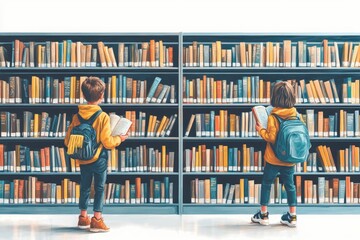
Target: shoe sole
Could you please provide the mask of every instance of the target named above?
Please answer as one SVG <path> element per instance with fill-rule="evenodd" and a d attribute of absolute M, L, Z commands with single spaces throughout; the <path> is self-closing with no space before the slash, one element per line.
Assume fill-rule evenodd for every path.
<path fill-rule="evenodd" d="M 264 225 L 265 226 L 269 225 L 269 221 L 267 220 L 257 219 L 251 218 L 251 221 L 254 223 L 259 223 L 260 225 Z"/>
<path fill-rule="evenodd" d="M 290 227 L 296 227 L 296 222 L 292 223 L 286 221 L 280 220 L 280 223 L 284 225 L 286 225 Z"/>
<path fill-rule="evenodd" d="M 90 228 L 90 232 L 96 232 L 94 233 L 101 232 L 108 232 L 109 230 L 100 229 Z"/>
<path fill-rule="evenodd" d="M 78 228 L 81 229 L 89 229 L 90 227 L 90 225 L 84 226 L 79 226 L 78 224 Z"/>

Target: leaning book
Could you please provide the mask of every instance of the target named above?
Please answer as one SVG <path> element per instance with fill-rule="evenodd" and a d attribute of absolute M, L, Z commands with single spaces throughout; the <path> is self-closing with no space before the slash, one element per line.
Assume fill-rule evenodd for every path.
<path fill-rule="evenodd" d="M 128 131 L 132 123 L 131 121 L 126 118 L 117 115 L 113 113 L 109 115 L 110 117 L 110 122 L 111 136 L 125 135 Z"/>
<path fill-rule="evenodd" d="M 268 116 L 270 115 L 273 108 L 274 107 L 270 105 L 266 107 L 264 106 L 256 106 L 252 108 L 252 111 L 256 120 L 256 122 L 260 124 L 263 128 L 267 129 Z"/>

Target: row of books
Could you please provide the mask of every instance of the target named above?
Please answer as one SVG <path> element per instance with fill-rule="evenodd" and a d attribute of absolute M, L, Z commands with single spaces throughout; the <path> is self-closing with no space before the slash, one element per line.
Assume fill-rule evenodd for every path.
<path fill-rule="evenodd" d="M 70 124 L 69 114 L 65 113 L 60 113 L 51 115 L 46 112 L 39 113 L 35 113 L 28 111 L 24 111 L 22 115 L 22 122 L 17 113 L 4 112 L 0 112 L 1 137 L 61 137 L 65 137 L 66 131 Z"/>
<path fill-rule="evenodd" d="M 319 171 L 330 172 L 360 172 L 360 165 L 359 161 L 360 155 L 360 148 L 354 145 L 351 145 L 347 148 L 338 150 L 337 159 L 335 159 L 330 147 L 322 145 L 317 146 L 317 151 L 319 158 L 320 165 L 319 166 Z"/>
<path fill-rule="evenodd" d="M 273 87 L 275 83 L 283 80 L 268 81 L 261 79 L 260 76 L 243 76 L 242 79 L 232 80 L 217 80 L 213 77 L 204 76 L 191 79 L 187 79 L 184 75 L 183 80 L 183 102 L 186 103 L 270 103 L 270 99 Z M 287 80 L 293 87 L 294 92 L 296 99 L 296 103 L 319 103 L 323 104 L 330 103 L 360 103 L 360 79 L 353 80 L 349 76 L 341 81 L 341 94 L 338 92 L 336 84 L 339 80 L 331 79 L 327 80 L 311 79 L 307 80 L 303 79 L 297 80 L 293 79 Z"/>
<path fill-rule="evenodd" d="M 322 111 L 317 111 L 316 113 L 314 109 L 306 109 L 306 113 L 301 115 L 308 128 L 310 137 L 332 137 L 336 136 L 345 137 L 360 137 L 360 125 L 359 110 L 355 110 L 354 112 L 350 112 L 345 110 L 340 109 L 339 112 L 335 112 L 334 115 L 329 114 L 328 116 Z"/>
<path fill-rule="evenodd" d="M 0 80 L 0 103 L 28 103 L 32 104 L 43 103 L 51 103 L 55 104 L 62 103 L 70 103 L 74 104 L 85 103 L 86 101 L 81 90 L 81 85 L 88 76 L 72 76 L 61 79 L 49 76 L 41 77 L 31 75 L 31 79 L 26 78 L 22 78 L 18 76 L 11 76 L 8 81 L 4 80 Z M 171 84 L 162 84 L 160 76 L 155 78 L 149 90 L 147 90 L 147 80 L 138 80 L 122 75 L 115 75 L 107 77 L 100 77 L 106 85 L 103 103 L 175 103 L 175 85 Z"/>
<path fill-rule="evenodd" d="M 231 147 L 221 144 L 208 149 L 205 143 L 188 149 L 184 149 L 184 158 L 183 162 L 184 172 L 262 172 L 264 164 L 262 157 L 262 151 L 257 150 L 253 147 L 249 147 L 245 144 L 242 145 L 242 148 L 235 147 Z"/>
<path fill-rule="evenodd" d="M 1 137 L 65 137 L 66 131 L 70 124 L 69 114 L 65 113 L 61 113 L 52 115 L 46 112 L 39 113 L 35 113 L 28 111 L 24 111 L 22 121 L 18 117 L 18 113 L 0 112 Z M 162 116 L 150 115 L 147 122 L 146 112 L 138 112 L 139 118 L 136 118 L 137 112 L 135 111 L 125 111 L 125 117 L 133 122 L 129 131 L 129 136 L 166 137 L 170 136 L 173 128 L 177 119 L 177 114 L 173 114 L 170 116 Z M 110 112 L 111 115 L 114 112 Z"/>
<path fill-rule="evenodd" d="M 152 39 L 148 42 L 136 43 L 129 43 L 119 42 L 105 45 L 102 41 L 96 43 L 86 44 L 80 41 L 65 40 L 61 41 L 29 42 L 24 42 L 17 39 L 7 45 L 0 46 L 0 67 L 41 67 L 46 68 L 69 67 L 95 67 L 99 66 L 104 67 L 173 67 L 174 53 L 173 46 L 168 46 L 164 44 L 162 40 L 156 41 Z"/>
<path fill-rule="evenodd" d="M 80 167 L 77 161 L 68 156 L 65 148 L 52 145 L 48 147 L 44 147 L 37 150 L 26 146 L 20 145 L 11 146 L 0 144 L 0 172 L 80 172 Z M 127 147 L 123 150 L 116 149 L 108 150 L 108 172 L 174 172 L 175 160 L 175 155 L 173 151 L 167 151 L 167 146 L 162 144 L 161 149 L 159 149 L 145 145 L 140 145 L 133 148 Z"/>
<path fill-rule="evenodd" d="M 15 179 L 12 181 L 0 180 L 0 204 L 39 204 L 43 203 L 52 204 L 75 204 L 79 203 L 80 189 L 80 184 L 67 178 L 61 179 L 61 184 L 51 183 L 40 181 L 37 177 L 29 176 L 28 179 Z M 142 182 L 142 178 L 138 177 L 133 180 L 126 179 L 119 183 L 106 183 L 104 188 L 104 200 L 105 204 L 133 204 L 154 203 L 173 204 L 173 195 L 174 189 L 173 182 L 170 182 L 169 177 L 164 177 L 162 181 L 160 180 L 150 179 L 146 182 Z M 89 198 L 89 203 L 94 203 L 94 186 L 92 183 Z"/>
<path fill-rule="evenodd" d="M 167 145 L 162 145 L 160 150 L 153 147 L 149 147 L 146 145 L 140 145 L 135 148 L 127 147 L 123 150 L 114 149 L 109 151 L 108 172 L 174 172 L 175 162 L 175 154 L 173 151 L 167 152 Z"/>
<path fill-rule="evenodd" d="M 184 157 L 183 162 L 184 172 L 262 172 L 265 164 L 262 158 L 262 150 L 257 150 L 253 147 L 248 147 L 245 143 L 241 148 L 224 145 L 221 144 L 217 146 L 208 147 L 204 144 L 184 149 Z M 341 148 L 335 151 L 338 153 L 334 155 L 330 147 L 323 145 L 316 146 L 316 152 L 310 152 L 307 160 L 303 163 L 297 163 L 295 166 L 295 172 L 360 172 L 360 165 L 359 161 L 360 157 L 360 146 L 352 145 L 344 149 Z"/>
<path fill-rule="evenodd" d="M 255 137 L 259 136 L 255 128 L 256 124 L 255 118 L 252 112 L 241 112 L 241 116 L 234 113 L 229 113 L 229 110 L 219 110 L 219 114 L 217 114 L 212 110 L 208 113 L 192 113 L 186 126 L 184 136 L 187 137 L 191 136 L 200 137 Z M 313 109 L 306 109 L 305 114 L 299 113 L 308 128 L 310 137 L 360 137 L 360 125 L 359 110 L 355 110 L 353 113 L 342 109 L 338 112 L 334 112 L 334 114 L 328 114 L 321 111 L 316 111 Z M 195 126 L 195 131 L 192 131 L 194 124 Z"/>
<path fill-rule="evenodd" d="M 252 112 L 241 112 L 241 115 L 237 115 L 234 113 L 229 113 L 229 111 L 221 109 L 217 115 L 212 109 L 209 113 L 195 113 L 191 114 L 189 121 L 185 130 L 184 137 L 193 136 L 192 129 L 195 121 L 195 136 L 198 137 L 255 137 L 260 136 L 255 129 L 256 122 L 254 116 Z"/>
<path fill-rule="evenodd" d="M 190 202 L 197 204 L 257 204 L 260 202 L 261 184 L 252 179 L 242 178 L 241 177 L 237 183 L 219 183 L 216 177 L 202 179 L 196 178 L 190 181 Z M 327 179 L 324 177 L 317 177 L 317 184 L 314 184 L 314 180 L 302 180 L 300 176 L 296 176 L 296 193 L 297 203 L 312 204 L 332 203 L 349 204 L 356 204 L 360 203 L 360 183 L 351 182 L 349 175 L 343 179 L 335 178 Z M 287 204 L 287 193 L 285 187 L 280 181 L 278 176 L 271 185 L 269 204 Z"/>
<path fill-rule="evenodd" d="M 125 111 L 125 117 L 133 122 L 128 132 L 129 136 L 158 137 L 166 137 L 170 136 L 173 128 L 177 119 L 177 115 L 176 113 L 169 116 L 164 115 L 162 117 L 150 114 L 147 118 L 147 112 L 137 111 Z M 138 115 L 138 118 L 135 116 Z"/>
<path fill-rule="evenodd" d="M 223 42 L 219 40 L 214 42 L 207 43 L 203 43 L 195 41 L 183 47 L 183 65 L 186 67 L 330 67 L 360 67 L 360 56 L 358 43 L 350 42 L 339 43 L 335 41 L 331 42 L 325 38 L 322 42 L 314 43 L 307 43 L 307 41 L 300 41 L 294 42 L 290 40 L 285 40 L 277 42 L 249 42 L 229 43 Z"/>

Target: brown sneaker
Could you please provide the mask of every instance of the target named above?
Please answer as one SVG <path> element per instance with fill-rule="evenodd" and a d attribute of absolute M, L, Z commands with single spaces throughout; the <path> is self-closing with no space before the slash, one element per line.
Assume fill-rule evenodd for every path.
<path fill-rule="evenodd" d="M 79 215 L 78 224 L 78 228 L 82 229 L 86 229 L 90 228 L 90 225 L 91 221 L 89 216 L 85 217 L 81 215 Z"/>
<path fill-rule="evenodd" d="M 110 230 L 111 229 L 107 227 L 103 220 L 103 218 L 99 219 L 97 219 L 94 217 L 91 218 L 90 231 L 93 232 L 106 232 Z"/>

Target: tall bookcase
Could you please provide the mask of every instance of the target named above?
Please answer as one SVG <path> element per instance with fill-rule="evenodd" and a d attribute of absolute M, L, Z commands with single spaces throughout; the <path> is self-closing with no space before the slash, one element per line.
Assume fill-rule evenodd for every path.
<path fill-rule="evenodd" d="M 152 33 L 88 34 L 68 34 L 64 33 L 44 34 L 0 34 L 0 45 L 7 49 L 6 61 L 10 62 L 10 67 L 1 67 L 1 79 L 9 82 L 11 76 L 18 76 L 22 79 L 27 78 L 31 84 L 33 75 L 43 79 L 50 76 L 52 82 L 56 79 L 63 81 L 67 77 L 76 77 L 78 83 L 81 76 L 96 76 L 102 78 L 108 86 L 111 77 L 115 76 L 117 84 L 116 92 L 117 96 L 121 85 L 118 80 L 125 77 L 133 81 L 124 81 L 122 94 L 127 93 L 126 101 L 115 100 L 110 103 L 106 98 L 101 107 L 107 113 L 114 112 L 125 117 L 126 111 L 136 111 L 136 119 L 140 118 L 139 113 L 143 111 L 146 115 L 146 124 L 148 124 L 150 115 L 157 116 L 159 121 L 164 116 L 180 115 L 178 94 L 180 69 L 179 64 L 179 45 L 181 40 L 179 33 Z M 149 185 L 150 179 L 163 183 L 166 177 L 173 185 L 173 203 L 166 203 L 162 201 L 158 203 L 130 204 L 106 204 L 107 213 L 145 213 L 178 214 L 180 205 L 179 188 L 180 180 L 178 154 L 180 146 L 179 135 L 179 120 L 178 116 L 169 136 L 162 137 L 148 136 L 145 131 L 144 136 L 133 135 L 119 147 L 119 151 L 129 149 L 126 158 L 130 158 L 130 152 L 142 145 L 146 145 L 146 152 L 151 148 L 163 152 L 162 146 L 166 146 L 166 153 L 174 152 L 174 164 L 173 171 L 161 170 L 157 172 L 151 171 L 121 171 L 113 171 L 108 173 L 107 183 L 120 183 L 125 185 L 125 180 L 130 180 L 130 185 L 135 185 L 135 178 L 140 177 L 142 183 Z M 34 67 L 13 67 L 11 62 L 17 62 L 11 58 L 16 44 L 15 40 L 20 40 L 28 48 L 33 41 L 35 45 L 35 57 L 41 58 L 46 63 L 52 53 L 52 42 L 57 42 L 57 46 L 66 41 L 62 46 L 65 50 L 65 44 L 78 43 L 97 49 L 97 58 L 96 65 L 88 64 L 77 66 L 42 66 L 38 67 L 36 58 Z M 173 98 L 170 102 L 170 93 L 166 103 L 145 103 L 134 103 L 132 96 L 133 92 L 129 93 L 124 90 L 130 87 L 125 85 L 130 82 L 146 81 L 146 94 L 148 93 L 156 77 L 161 78 L 160 84 L 174 86 Z M 1 111 L 16 113 L 20 119 L 21 131 L 23 131 L 23 111 L 30 111 L 34 113 L 48 112 L 49 115 L 68 112 L 67 120 L 71 120 L 73 114 L 77 112 L 77 103 L 8 103 L 0 105 Z M 1 211 L 10 213 L 23 212 L 56 213 L 76 212 L 78 207 L 76 203 L 59 204 L 42 203 L 38 204 L 4 204 Z M 1 172 L 0 180 L 26 179 L 30 176 L 35 176 L 41 181 L 60 184 L 62 179 L 67 178 L 80 184 L 80 172 Z M 53 145 L 63 147 L 64 136 L 58 137 L 0 137 L 0 143 L 6 145 L 8 151 L 14 150 L 14 146 L 18 144 L 27 146 L 32 150 L 38 150 L 43 147 Z M 112 47 L 118 66 L 110 66 L 108 61 L 101 61 L 99 41 L 103 43 L 103 47 L 107 47 L 108 53 Z M 40 45 L 44 47 L 45 54 L 41 56 L 36 47 Z M 124 57 L 124 62 L 120 64 L 120 50 Z M 69 53 L 64 61 L 74 58 Z M 60 63 L 60 49 L 59 53 L 55 51 Z M 136 58 L 140 58 L 137 65 L 130 62 L 136 62 Z M 105 90 L 105 98 L 109 95 L 109 91 Z M 146 47 L 149 54 L 143 54 Z M 120 43 L 125 44 L 121 51 Z M 91 51 L 91 63 L 94 55 Z M 145 48 L 142 43 L 148 43 Z M 50 50 L 51 54 L 44 56 Z M 76 50 L 76 54 L 83 54 Z M 162 59 L 165 64 L 159 63 Z M 148 186 L 147 190 L 149 195 L 150 190 Z M 68 52 L 75 53 L 72 49 Z M 168 63 L 173 62 L 172 66 Z"/>
<path fill-rule="evenodd" d="M 254 168 L 230 170 L 230 168 L 220 170 L 198 169 L 192 169 L 191 162 L 198 153 L 202 162 L 209 150 L 211 155 L 217 151 L 225 151 L 224 146 L 228 147 L 227 155 L 229 162 L 223 165 L 230 164 L 230 148 L 240 150 L 241 166 L 243 163 L 243 143 L 251 150 L 250 154 L 257 158 L 251 147 L 263 157 L 266 143 L 258 136 L 250 136 L 256 132 L 254 128 L 244 129 L 241 120 L 245 118 L 245 127 L 253 126 L 251 119 L 251 107 L 258 105 L 268 105 L 270 95 L 267 96 L 268 103 L 260 102 L 257 91 L 265 93 L 265 87 L 261 91 L 260 81 L 267 81 L 272 84 L 279 80 L 290 80 L 295 79 L 297 83 L 303 78 L 307 84 L 311 80 L 319 79 L 324 80 L 334 79 L 340 99 L 339 103 L 303 103 L 299 101 L 296 106 L 299 113 L 305 114 L 308 109 L 314 109 L 315 113 L 323 111 L 324 118 L 337 112 L 339 114 L 340 109 L 352 113 L 359 108 L 359 102 L 343 103 L 341 90 L 345 78 L 352 77 L 352 82 L 359 77 L 358 67 L 344 67 L 341 61 L 345 42 L 352 42 L 357 46 L 359 39 L 359 35 L 279 34 L 183 33 L 183 52 L 182 85 L 183 99 L 181 107 L 183 114 L 183 164 L 190 164 L 182 168 L 183 183 L 184 187 L 183 196 L 183 213 L 254 213 L 260 204 L 248 199 L 248 203 L 239 203 L 223 204 L 214 204 L 204 203 L 204 195 L 210 194 L 211 199 L 211 189 L 218 183 L 223 184 L 223 192 L 227 184 L 243 187 L 240 179 L 246 179 L 256 185 L 261 183 L 262 172 Z M 336 172 L 304 172 L 298 170 L 295 174 L 295 178 L 301 178 L 301 201 L 298 200 L 298 211 L 302 213 L 326 212 L 337 213 L 351 213 L 359 204 L 323 203 L 305 203 L 305 194 L 304 190 L 305 180 L 312 180 L 318 192 L 318 177 L 324 177 L 331 182 L 334 177 L 343 180 L 349 175 L 352 182 L 359 183 L 359 172 L 339 172 L 338 168 Z M 311 136 L 312 152 L 316 152 L 316 148 L 321 144 L 331 148 L 337 167 L 339 163 L 338 150 L 347 148 L 351 144 L 359 146 L 359 137 L 340 137 L 338 132 L 337 137 L 321 136 Z M 238 115 L 240 119 L 239 126 L 241 130 L 239 136 L 227 129 L 229 135 L 222 135 L 220 126 L 220 136 L 216 137 L 216 117 L 212 120 L 212 115 L 218 115 L 221 123 L 221 111 L 227 111 L 228 118 L 232 114 Z M 339 66 L 306 66 L 306 62 L 313 58 L 308 49 L 313 48 L 313 54 L 318 54 L 318 62 L 324 61 L 324 46 L 327 45 L 328 53 L 326 57 L 336 60 L 333 42 L 337 42 L 339 50 Z M 227 88 L 219 86 L 226 91 L 215 94 L 225 96 L 225 101 L 215 103 L 216 99 L 212 99 L 211 79 L 221 81 L 226 80 Z M 247 100 L 244 94 L 242 100 L 234 98 L 229 101 L 229 89 L 235 89 L 239 98 L 241 89 L 233 86 L 240 85 L 238 79 L 245 81 L 244 76 L 247 81 Z M 184 136 L 192 114 L 203 114 L 199 119 L 201 127 L 192 126 L 189 136 Z M 274 203 L 270 204 L 271 211 L 280 213 L 288 208 L 286 203 L 277 203 L 274 195 Z M 306 44 L 301 53 L 307 57 L 301 58 L 305 64 L 299 64 L 299 40 Z M 206 184 L 210 185 L 210 193 L 206 190 L 201 194 L 201 190 Z M 283 66 L 276 65 L 276 61 L 285 62 Z M 276 47 L 281 47 L 279 53 L 276 57 Z M 208 156 L 211 165 L 215 157 Z M 192 155 L 186 163 L 186 154 Z M 250 157 L 251 165 L 256 161 Z M 242 115 L 246 111 L 250 117 Z M 335 124 L 339 130 L 339 121 Z M 196 151 L 191 151 L 192 147 L 196 147 Z M 317 155 L 318 165 L 321 159 Z M 198 146 L 205 145 L 205 150 Z M 231 125 L 229 118 L 227 124 Z"/>
<path fill-rule="evenodd" d="M 235 47 L 241 42 L 255 44 L 270 42 L 277 43 L 282 48 L 285 40 L 291 40 L 290 46 L 298 47 L 298 41 L 306 41 L 307 47 L 323 47 L 323 40 L 327 38 L 329 47 L 337 41 L 341 58 L 344 42 L 353 42 L 354 46 L 360 43 L 360 35 L 314 34 L 252 34 L 230 33 L 77 33 L 2 33 L 0 37 L 0 46 L 7 48 L 6 61 L 12 63 L 12 50 L 17 39 L 27 44 L 32 41 L 37 45 L 46 46 L 47 41 L 60 42 L 67 39 L 97 48 L 100 41 L 106 46 L 113 47 L 117 61 L 118 43 L 124 43 L 129 46 L 153 40 L 162 41 L 164 46 L 173 48 L 173 66 L 154 67 L 132 66 L 102 67 L 98 55 L 97 66 L 67 67 L 0 67 L 0 79 L 9 82 L 11 77 L 17 76 L 31 80 L 32 75 L 40 78 L 63 79 L 67 77 L 97 76 L 103 78 L 106 83 L 111 76 L 124 76 L 138 80 L 147 80 L 147 93 L 156 77 L 160 77 L 163 84 L 175 85 L 175 103 L 104 103 L 100 106 L 107 112 L 114 112 L 124 115 L 125 111 L 135 110 L 137 119 L 140 111 L 146 112 L 147 123 L 151 114 L 159 116 L 177 114 L 177 119 L 169 137 L 144 137 L 132 136 L 120 146 L 119 150 L 145 145 L 160 150 L 164 144 L 167 152 L 173 151 L 175 156 L 174 172 L 108 172 L 108 183 L 123 183 L 126 178 L 133 184 L 136 177 L 140 177 L 142 182 L 149 184 L 150 179 L 163 181 L 166 176 L 173 184 L 173 203 L 109 204 L 105 204 L 104 213 L 160 214 L 231 213 L 229 214 L 252 213 L 260 206 L 254 203 L 238 203 L 224 204 L 192 203 L 191 181 L 196 179 L 201 180 L 216 178 L 217 183 L 234 185 L 239 183 L 239 179 L 254 180 L 255 185 L 261 183 L 262 172 L 253 170 L 245 171 L 241 168 L 235 171 L 191 171 L 186 169 L 186 150 L 201 145 L 211 148 L 223 145 L 240 150 L 243 155 L 243 143 L 248 148 L 252 147 L 263 155 L 266 143 L 258 137 L 225 135 L 221 137 L 207 136 L 196 136 L 195 120 L 188 137 L 184 135 L 192 114 L 214 112 L 215 115 L 220 115 L 220 110 L 242 117 L 243 112 L 251 112 L 251 108 L 256 105 L 267 105 L 268 103 L 254 101 L 210 103 L 205 100 L 194 103 L 187 100 L 185 80 L 211 78 L 235 83 L 244 77 L 255 77 L 273 83 L 277 80 L 304 79 L 306 83 L 313 79 L 328 80 L 334 78 L 340 98 L 342 97 L 341 89 L 345 78 L 352 77 L 353 81 L 359 77 L 358 67 L 318 67 L 299 66 L 297 54 L 295 66 L 240 66 L 236 65 L 196 66 L 182 64 L 190 58 L 185 48 L 192 46 L 208 45 L 210 50 L 214 42 L 221 41 L 220 48 L 230 50 L 234 47 L 235 52 L 241 52 Z M 17 113 L 22 131 L 23 112 L 28 111 L 36 113 L 47 112 L 51 115 L 65 112 L 72 114 L 77 112 L 77 103 L 34 103 L 0 103 L 0 112 Z M 0 204 L 0 213 L 73 213 L 77 211 L 77 204 L 58 204 L 38 203 L 36 204 Z M 0 180 L 12 181 L 16 179 L 26 179 L 30 176 L 35 176 L 41 181 L 60 184 L 64 177 L 79 183 L 81 175 L 77 172 L 11 172 L 1 171 Z M 6 145 L 8 150 L 14 150 L 15 145 L 23 145 L 35 150 L 53 145 L 63 147 L 63 137 L 29 137 L 13 136 L 11 137 L 0 137 L 0 144 Z M 298 203 L 300 213 L 320 213 L 324 212 L 339 213 L 349 213 L 358 209 L 359 204 L 320 203 L 304 204 L 304 192 L 302 189 L 302 201 Z M 359 109 L 360 103 L 343 103 L 340 99 L 340 103 L 298 103 L 296 107 L 300 113 L 305 114 L 307 109 L 314 109 L 315 113 L 323 110 L 325 118 L 343 109 L 351 113 Z M 348 148 L 350 144 L 359 147 L 359 137 L 311 137 L 312 152 L 316 152 L 316 146 L 323 145 L 330 147 L 336 163 L 338 150 Z M 301 176 L 302 187 L 305 180 L 313 180 L 316 185 L 320 176 L 327 180 L 335 178 L 344 181 L 346 176 L 350 176 L 352 182 L 360 183 L 359 172 L 318 172 L 296 172 L 295 176 Z M 280 212 L 286 209 L 286 203 L 271 204 L 272 212 Z M 240 56 L 231 55 L 229 61 L 240 62 Z M 320 49 L 319 54 L 322 60 L 324 56 Z M 199 53 L 201 48 L 197 48 L 194 52 Z"/>

